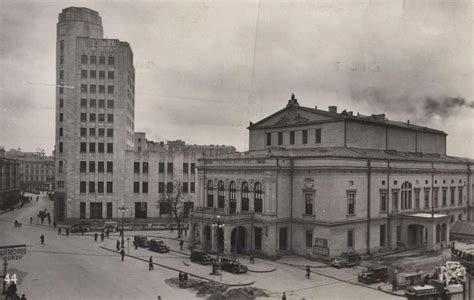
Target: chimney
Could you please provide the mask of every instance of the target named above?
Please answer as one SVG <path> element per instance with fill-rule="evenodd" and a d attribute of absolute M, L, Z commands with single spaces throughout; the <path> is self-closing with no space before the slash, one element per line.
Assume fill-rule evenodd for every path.
<path fill-rule="evenodd" d="M 331 113 L 337 113 L 337 106 L 329 106 L 328 111 Z"/>

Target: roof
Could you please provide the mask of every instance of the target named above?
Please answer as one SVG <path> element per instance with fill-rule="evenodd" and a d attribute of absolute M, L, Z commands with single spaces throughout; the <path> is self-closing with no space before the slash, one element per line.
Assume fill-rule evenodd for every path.
<path fill-rule="evenodd" d="M 415 214 L 410 214 L 407 216 L 413 217 L 425 219 L 429 219 L 436 218 L 434 219 L 440 218 L 444 218 L 448 216 L 445 214 L 440 214 L 422 213 L 413 213 Z"/>
<path fill-rule="evenodd" d="M 348 120 L 361 123 L 369 123 L 381 126 L 385 126 L 396 127 L 416 131 L 437 134 L 448 135 L 444 131 L 413 124 L 406 122 L 393 121 L 386 119 L 384 114 L 374 115 L 368 116 L 359 114 L 355 116 L 350 112 L 342 111 L 341 113 L 325 111 L 320 109 L 301 106 L 298 103 L 296 98 L 292 94 L 292 99 L 290 99 L 288 105 L 284 108 L 278 111 L 255 123 L 251 122 L 247 129 L 267 128 L 264 126 L 260 126 L 265 122 L 272 118 L 289 110 L 297 110 L 304 111 L 328 117 L 334 121 L 341 120 Z M 302 125 L 303 122 L 299 122 L 298 125 Z"/>
<path fill-rule="evenodd" d="M 450 233 L 467 235 L 471 235 L 474 236 L 474 222 L 464 221 L 459 220 L 453 224 L 450 229 Z"/>

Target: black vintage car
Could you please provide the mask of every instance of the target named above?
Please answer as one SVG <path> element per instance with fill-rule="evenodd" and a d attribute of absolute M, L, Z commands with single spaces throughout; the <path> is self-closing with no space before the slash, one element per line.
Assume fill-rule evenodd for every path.
<path fill-rule="evenodd" d="M 134 242 L 138 247 L 147 248 L 149 245 L 148 241 L 146 236 L 139 235 L 135 235 L 137 236 L 134 236 Z"/>
<path fill-rule="evenodd" d="M 240 274 L 245 273 L 248 271 L 248 267 L 239 262 L 237 258 L 232 258 L 222 257 L 220 262 L 221 268 L 221 269 L 226 271 L 232 273 Z"/>
<path fill-rule="evenodd" d="M 389 267 L 380 265 L 381 266 L 370 266 L 366 272 L 363 272 L 358 275 L 358 281 L 366 284 L 370 284 L 378 282 L 386 282 L 388 278 L 388 268 Z"/>
<path fill-rule="evenodd" d="M 165 245 L 163 241 L 162 240 L 152 239 L 148 242 L 149 251 L 150 250 L 156 252 L 163 253 L 165 253 L 169 252 L 169 247 Z"/>
<path fill-rule="evenodd" d="M 213 263 L 213 260 L 205 251 L 194 249 L 192 251 L 191 249 L 191 254 L 190 258 L 192 262 L 194 262 L 199 263 L 204 265 L 208 265 Z"/>

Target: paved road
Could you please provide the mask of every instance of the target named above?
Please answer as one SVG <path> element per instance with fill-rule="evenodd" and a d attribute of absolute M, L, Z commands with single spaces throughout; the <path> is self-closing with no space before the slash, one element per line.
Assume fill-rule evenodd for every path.
<path fill-rule="evenodd" d="M 149 272 L 147 263 L 127 257 L 122 263 L 119 256 L 100 248 L 100 246 L 115 249 L 115 244 L 118 237 L 114 235 L 102 242 L 94 242 L 93 236 L 64 235 L 58 236 L 56 229 L 47 226 L 29 225 L 29 218 L 36 215 L 39 210 L 46 208 L 52 212 L 52 202 L 41 196 L 38 204 L 34 201 L 20 209 L 0 215 L 0 245 L 26 244 L 31 246 L 23 259 L 11 262 L 8 273 L 17 273 L 19 293 L 25 293 L 29 299 L 156 299 L 159 294 L 164 299 L 197 299 L 193 291 L 174 288 L 166 284 L 163 280 L 177 276 L 176 272 L 158 267 L 153 271 Z M 280 263 L 257 259 L 256 265 L 248 267 L 260 270 L 277 269 L 270 273 L 249 273 L 242 275 L 235 275 L 224 272 L 222 278 L 223 282 L 241 283 L 255 281 L 254 286 L 267 290 L 271 297 L 266 299 L 280 299 L 283 291 L 287 292 L 287 299 L 362 299 L 366 300 L 391 299 L 400 299 L 376 290 L 350 284 L 344 281 L 356 281 L 357 270 L 317 269 L 322 275 L 312 274 L 311 279 L 304 279 L 304 270 Z M 154 253 L 144 249 L 135 250 L 130 246 L 130 254 L 147 258 L 152 255 L 155 262 L 217 280 L 221 280 L 219 276 L 209 275 L 211 267 L 190 263 L 186 255 L 173 252 L 165 254 Z M 169 237 L 175 237 L 177 233 L 161 232 L 146 232 L 146 234 Z M 178 241 L 164 239 L 173 249 L 179 250 Z M 12 222 L 16 219 L 23 223 L 23 228 L 14 228 Z M 40 234 L 46 235 L 45 245 L 40 244 Z"/>

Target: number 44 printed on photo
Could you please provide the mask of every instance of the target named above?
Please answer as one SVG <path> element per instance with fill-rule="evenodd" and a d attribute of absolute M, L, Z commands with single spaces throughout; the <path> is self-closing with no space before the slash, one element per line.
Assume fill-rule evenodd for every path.
<path fill-rule="evenodd" d="M 16 284 L 17 282 L 17 278 L 15 272 L 10 278 L 10 274 L 7 273 L 4 280 L 7 284 L 14 283 Z"/>

